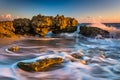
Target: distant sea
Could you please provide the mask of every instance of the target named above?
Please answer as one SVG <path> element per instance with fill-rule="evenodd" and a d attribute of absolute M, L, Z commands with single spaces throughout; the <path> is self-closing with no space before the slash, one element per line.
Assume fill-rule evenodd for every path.
<path fill-rule="evenodd" d="M 104 24 L 107 26 L 111 27 L 112 26 L 120 29 L 120 23 L 101 23 Z M 81 25 L 88 25 L 92 23 L 90 23 L 81 23 Z"/>

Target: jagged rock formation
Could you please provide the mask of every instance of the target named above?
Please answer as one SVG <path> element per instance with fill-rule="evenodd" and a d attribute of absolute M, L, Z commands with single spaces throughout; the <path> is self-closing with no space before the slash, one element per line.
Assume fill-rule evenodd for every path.
<path fill-rule="evenodd" d="M 79 33 L 83 35 L 83 36 L 95 38 L 96 37 L 99 35 L 101 35 L 101 37 L 106 38 L 110 37 L 109 36 L 109 32 L 96 27 L 92 27 L 82 26 L 80 28 L 80 32 Z"/>
<path fill-rule="evenodd" d="M 77 26 L 78 24 L 77 20 L 75 20 L 74 18 L 66 17 L 62 16 L 64 15 L 61 16 L 57 15 L 54 19 L 54 24 L 52 28 L 53 28 L 52 31 L 54 34 L 63 33 L 71 33 L 76 31 L 77 30 Z"/>
<path fill-rule="evenodd" d="M 44 36 L 50 31 L 51 31 L 55 34 L 60 33 L 66 33 L 64 32 L 69 33 L 76 31 L 77 29 L 77 24 L 78 24 L 77 20 L 75 20 L 74 18 L 66 17 L 62 16 L 64 15 L 61 16 L 57 15 L 56 17 L 50 16 L 45 16 L 40 14 L 36 16 L 33 16 L 32 21 L 31 19 L 31 24 L 33 28 L 35 33 L 41 35 L 39 36 Z"/>
<path fill-rule="evenodd" d="M 33 28 L 35 33 L 41 35 L 39 36 L 44 36 L 49 32 L 52 25 L 52 23 L 53 19 L 52 21 L 53 17 L 51 16 L 45 16 L 38 14 L 40 15 L 34 16 L 33 17 L 31 21 L 31 24 Z"/>
<path fill-rule="evenodd" d="M 47 58 L 40 60 L 39 60 L 35 62 L 27 63 L 23 62 L 19 62 L 17 65 L 20 69 L 31 72 L 36 72 L 43 71 L 47 68 L 48 68 L 53 65 L 62 63 L 63 61 L 64 60 L 60 57 L 57 57 L 53 58 Z"/>
<path fill-rule="evenodd" d="M 18 34 L 24 35 L 25 34 L 33 34 L 32 31 L 33 30 L 31 26 L 31 20 L 26 18 L 20 18 L 19 19 L 15 19 L 14 18 L 13 25 L 15 29 L 15 33 Z"/>
<path fill-rule="evenodd" d="M 31 20 L 26 18 L 22 18 L 14 19 L 12 23 L 12 21 L 0 22 L 0 37 L 11 37 L 15 34 L 13 33 L 20 35 L 37 35 L 44 36 L 50 31 L 51 31 L 55 34 L 62 33 L 71 33 L 77 30 L 77 27 L 78 23 L 76 19 L 68 17 L 64 17 L 64 15 L 61 16 L 57 15 L 56 17 L 50 16 L 45 16 L 40 14 L 36 16 L 33 16 Z"/>
<path fill-rule="evenodd" d="M 11 21 L 4 21 L 0 22 L 0 37 L 2 38 L 7 37 L 11 37 L 15 36 L 14 32 L 15 30 L 13 26 L 13 22 Z"/>

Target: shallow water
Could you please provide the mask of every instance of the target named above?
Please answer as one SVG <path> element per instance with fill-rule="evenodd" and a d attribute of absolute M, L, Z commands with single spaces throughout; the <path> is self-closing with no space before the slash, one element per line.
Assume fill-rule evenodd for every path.
<path fill-rule="evenodd" d="M 65 33 L 64 38 L 58 37 L 60 38 L 31 38 L 13 42 L 3 46 L 4 45 L 1 46 L 0 51 L 0 80 L 120 80 L 120 39 L 95 39 L 85 38 L 81 36 L 77 37 L 71 36 L 72 34 L 69 35 Z M 22 61 L 25 62 L 29 62 L 41 59 L 47 57 L 56 57 L 54 56 L 59 56 L 63 58 L 65 61 L 66 62 L 62 63 L 62 67 L 54 70 L 45 71 L 41 72 L 27 72 L 20 69 L 16 66 L 18 62 Z M 88 63 L 86 64 L 81 64 L 79 60 L 77 61 L 71 61 L 71 55 L 69 55 L 73 53 L 79 54 L 79 53 L 83 54 L 83 60 L 84 60 Z M 16 52 L 12 52 L 7 49 L 12 46 L 19 46 L 20 48 L 20 50 Z"/>

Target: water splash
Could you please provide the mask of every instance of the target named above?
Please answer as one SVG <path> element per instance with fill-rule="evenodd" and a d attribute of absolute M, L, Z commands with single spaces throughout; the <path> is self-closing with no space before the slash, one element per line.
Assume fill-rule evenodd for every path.
<path fill-rule="evenodd" d="M 92 27 L 96 27 L 109 32 L 110 33 L 110 37 L 113 38 L 120 38 L 120 29 L 115 28 L 117 27 L 112 26 L 108 26 L 99 22 L 96 22 L 92 23 L 86 26 Z"/>

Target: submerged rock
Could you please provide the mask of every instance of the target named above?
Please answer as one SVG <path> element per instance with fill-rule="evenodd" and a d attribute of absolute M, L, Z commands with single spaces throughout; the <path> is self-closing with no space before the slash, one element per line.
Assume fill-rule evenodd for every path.
<path fill-rule="evenodd" d="M 72 56 L 71 58 L 69 58 L 72 62 L 80 62 L 81 64 L 86 64 L 86 61 L 83 59 L 83 54 L 80 53 L 74 53 L 70 55 Z M 73 57 L 73 58 L 72 57 Z"/>
<path fill-rule="evenodd" d="M 41 60 L 37 60 L 39 61 L 29 63 L 21 62 L 20 62 L 16 65 L 23 70 L 31 72 L 36 72 L 43 71 L 52 66 L 52 65 L 59 64 L 63 62 L 63 59 L 61 57 L 57 57 L 55 58 L 46 58 Z"/>
<path fill-rule="evenodd" d="M 79 33 L 87 37 L 90 37 L 95 38 L 99 36 L 97 35 L 101 35 L 101 38 L 108 38 L 110 33 L 109 32 L 96 27 L 92 27 L 82 26 L 80 28 L 80 32 Z"/>
<path fill-rule="evenodd" d="M 19 47 L 17 46 L 12 47 L 8 48 L 9 51 L 11 51 L 15 52 L 19 50 Z"/>
<path fill-rule="evenodd" d="M 71 54 L 72 57 L 79 59 L 83 59 L 83 54 L 77 53 Z"/>
<path fill-rule="evenodd" d="M 11 21 L 0 21 L 0 38 L 3 38 L 7 37 L 11 38 L 16 37 L 14 33 L 15 30 L 13 26 L 13 22 Z"/>

